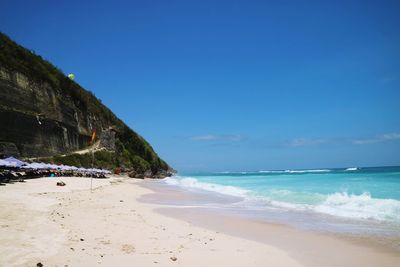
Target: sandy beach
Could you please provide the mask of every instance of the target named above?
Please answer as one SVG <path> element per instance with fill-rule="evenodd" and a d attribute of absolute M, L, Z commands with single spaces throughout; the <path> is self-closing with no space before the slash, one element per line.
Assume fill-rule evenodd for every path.
<path fill-rule="evenodd" d="M 148 196 L 154 199 L 163 195 L 144 186 L 147 181 L 118 177 L 93 180 L 93 192 L 90 191 L 90 178 L 36 178 L 22 183 L 8 184 L 0 187 L 0 266 L 36 266 L 39 262 L 46 266 L 399 266 L 400 256 L 385 250 L 327 236 L 295 230 L 284 226 L 263 224 L 200 212 L 194 209 L 190 212 L 185 212 L 148 201 L 142 201 Z M 55 185 L 58 180 L 64 181 L 67 186 L 61 187 Z M 251 229 L 252 234 L 239 229 Z"/>

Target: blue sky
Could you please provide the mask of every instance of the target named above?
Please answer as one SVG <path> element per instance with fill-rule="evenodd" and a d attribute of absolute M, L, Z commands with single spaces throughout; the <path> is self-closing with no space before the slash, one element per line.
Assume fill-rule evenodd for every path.
<path fill-rule="evenodd" d="M 131 127 L 145 137 L 165 160 L 180 171 L 212 171 L 391 165 L 400 165 L 400 5 L 398 1 L 116 1 L 6 1 L 1 4 L 0 29 L 17 42 L 43 56 L 66 73 L 74 73 L 77 82 L 97 96 Z"/>

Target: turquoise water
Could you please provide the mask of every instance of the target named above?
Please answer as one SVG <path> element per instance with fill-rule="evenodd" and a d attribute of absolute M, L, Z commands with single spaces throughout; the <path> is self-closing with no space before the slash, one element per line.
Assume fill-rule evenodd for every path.
<path fill-rule="evenodd" d="M 266 212 L 272 209 L 287 212 L 293 212 L 328 216 L 336 218 L 375 222 L 383 222 L 400 226 L 400 167 L 377 167 L 375 168 L 353 168 L 331 169 L 297 170 L 281 170 L 246 172 L 197 173 L 188 173 L 165 179 L 165 183 L 193 190 L 200 190 L 241 197 L 243 201 L 238 206 L 259 211 L 265 208 Z"/>

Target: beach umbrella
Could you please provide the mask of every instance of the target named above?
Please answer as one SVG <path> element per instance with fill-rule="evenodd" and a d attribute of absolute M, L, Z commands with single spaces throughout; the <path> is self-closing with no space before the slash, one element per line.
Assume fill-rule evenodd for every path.
<path fill-rule="evenodd" d="M 61 170 L 69 170 L 68 166 L 66 165 L 60 165 L 57 167 Z"/>
<path fill-rule="evenodd" d="M 43 164 L 34 162 L 33 163 L 29 163 L 26 165 L 21 168 L 30 169 L 43 169 Z"/>
<path fill-rule="evenodd" d="M 61 167 L 61 171 L 62 170 L 68 171 L 76 169 L 76 167 L 66 165 L 62 165 Z"/>
<path fill-rule="evenodd" d="M 44 169 L 57 169 L 60 167 L 57 165 L 47 163 L 43 163 L 43 165 L 42 165 Z"/>
<path fill-rule="evenodd" d="M 40 163 L 42 164 L 42 168 L 45 169 L 52 169 L 52 165 L 50 164 L 44 163 Z"/>
<path fill-rule="evenodd" d="M 10 163 L 11 164 L 12 164 L 11 166 L 20 168 L 21 167 L 27 164 L 28 163 L 26 163 L 11 156 L 12 157 L 9 157 L 3 160 Z"/>
<path fill-rule="evenodd" d="M 60 165 L 52 164 L 48 164 L 48 166 L 52 169 L 60 169 L 61 166 Z"/>
<path fill-rule="evenodd" d="M 21 168 L 28 169 L 32 169 L 30 165 L 32 164 L 30 163 L 28 163 L 28 164 L 21 167 Z M 1 164 L 0 163 L 0 165 L 1 165 Z"/>
<path fill-rule="evenodd" d="M 47 169 L 47 164 L 37 162 L 34 162 L 30 163 L 22 167 L 22 168 L 29 169 L 33 169 L 38 170 Z"/>
<path fill-rule="evenodd" d="M 12 164 L 4 160 L 0 159 L 0 166 L 7 167 L 9 167 L 14 166 Z"/>

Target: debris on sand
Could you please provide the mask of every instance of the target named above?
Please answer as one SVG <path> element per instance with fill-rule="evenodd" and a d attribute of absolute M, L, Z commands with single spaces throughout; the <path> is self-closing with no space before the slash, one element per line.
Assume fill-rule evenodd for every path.
<path fill-rule="evenodd" d="M 62 181 L 59 181 L 59 183 L 58 181 L 56 185 L 59 186 L 64 186 L 67 184 Z"/>
<path fill-rule="evenodd" d="M 171 260 L 173 261 L 177 261 L 177 258 L 173 256 L 174 257 L 170 257 Z"/>

